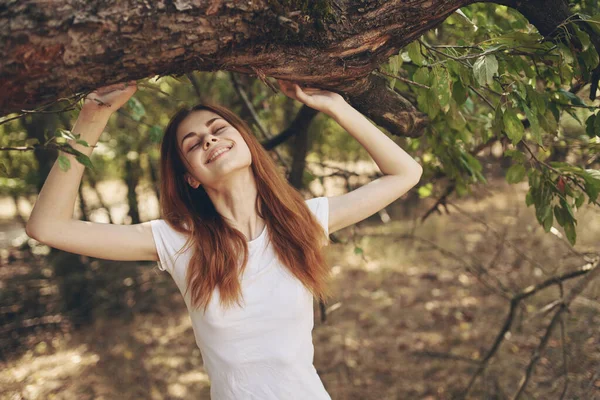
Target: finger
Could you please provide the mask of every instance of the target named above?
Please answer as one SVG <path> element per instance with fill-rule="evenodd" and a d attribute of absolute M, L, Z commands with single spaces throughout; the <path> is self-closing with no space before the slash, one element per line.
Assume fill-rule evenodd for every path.
<path fill-rule="evenodd" d="M 299 85 L 295 84 L 294 83 L 295 87 L 294 90 L 295 94 L 298 99 L 306 99 L 307 97 L 306 93 L 304 93 L 302 89 Z"/>

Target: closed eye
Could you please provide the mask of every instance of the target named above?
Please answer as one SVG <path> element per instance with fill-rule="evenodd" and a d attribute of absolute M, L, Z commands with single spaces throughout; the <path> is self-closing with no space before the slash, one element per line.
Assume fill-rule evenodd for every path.
<path fill-rule="evenodd" d="M 190 148 L 188 151 L 190 151 L 196 147 L 202 142 L 200 141 L 199 141 L 191 147 Z M 227 127 L 225 126 L 224 126 L 220 128 L 215 131 L 215 133 L 219 132 Z"/>

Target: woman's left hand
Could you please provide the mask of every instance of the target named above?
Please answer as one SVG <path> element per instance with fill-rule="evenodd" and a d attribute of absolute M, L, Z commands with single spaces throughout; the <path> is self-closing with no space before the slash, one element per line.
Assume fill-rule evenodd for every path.
<path fill-rule="evenodd" d="M 288 81 L 284 81 L 277 79 L 281 89 L 286 96 L 301 102 L 314 109 L 329 114 L 338 105 L 346 103 L 344 98 L 340 94 L 322 89 L 307 87 L 303 89 L 298 84 Z"/>

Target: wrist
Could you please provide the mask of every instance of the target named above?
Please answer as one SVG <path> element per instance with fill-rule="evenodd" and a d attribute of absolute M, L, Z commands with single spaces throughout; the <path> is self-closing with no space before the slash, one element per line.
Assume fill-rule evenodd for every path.
<path fill-rule="evenodd" d="M 346 102 L 347 101 L 342 100 L 331 105 L 326 113 L 327 114 L 331 117 L 331 118 L 336 119 L 346 112 L 353 107 Z"/>

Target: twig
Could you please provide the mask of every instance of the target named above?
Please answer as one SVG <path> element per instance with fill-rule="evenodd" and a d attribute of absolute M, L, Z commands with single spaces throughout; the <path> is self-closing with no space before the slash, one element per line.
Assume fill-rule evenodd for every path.
<path fill-rule="evenodd" d="M 534 351 L 533 355 L 522 379 L 519 388 L 513 397 L 514 400 L 518 400 L 523 393 L 534 371 L 536 365 L 547 345 L 548 340 L 551 335 L 554 328 L 561 319 L 562 314 L 569 310 L 568 308 L 575 297 L 579 296 L 584 289 L 597 277 L 600 275 L 600 257 L 598 257 L 594 265 L 588 264 L 589 268 L 587 268 L 589 272 L 585 279 L 580 280 L 562 300 L 560 308 L 555 314 L 538 346 Z"/>
<path fill-rule="evenodd" d="M 554 277 L 547 280 L 536 285 L 530 286 L 519 293 L 511 299 L 509 312 L 502 327 L 496 337 L 490 349 L 482 360 L 479 367 L 463 392 L 460 397 L 466 398 L 478 377 L 484 372 L 488 365 L 490 360 L 494 355 L 500 346 L 506 334 L 510 330 L 514 317 L 516 308 L 521 301 L 554 284 L 560 284 L 565 281 L 588 273 L 587 279 L 581 281 L 572 289 L 567 298 L 563 298 L 561 307 L 558 313 L 565 308 L 564 305 L 568 306 L 574 297 L 580 293 L 587 284 L 596 277 L 600 271 L 599 265 L 600 263 L 600 257 L 597 257 L 595 264 L 589 263 L 578 269 L 562 275 L 558 277 Z"/>
<path fill-rule="evenodd" d="M 242 100 L 244 105 L 252 117 L 254 121 L 258 127 L 263 136 L 267 138 L 271 138 L 272 136 L 263 125 L 253 105 L 249 99 L 245 91 L 241 86 L 237 78 L 233 72 L 231 72 L 230 75 L 234 88 Z M 285 167 L 287 172 L 291 170 L 291 166 L 284 158 L 278 149 L 274 147 L 274 151 L 279 160 Z"/>
<path fill-rule="evenodd" d="M 493 109 L 497 108 L 491 102 L 491 101 L 478 91 L 471 85 L 467 86 L 475 93 Z"/>
<path fill-rule="evenodd" d="M 385 72 L 378 68 L 379 69 L 376 69 L 377 72 L 382 74 L 383 75 L 397 79 L 408 84 L 430 90 L 430 87 L 428 86 L 411 80 L 398 75 L 395 75 Z"/>

